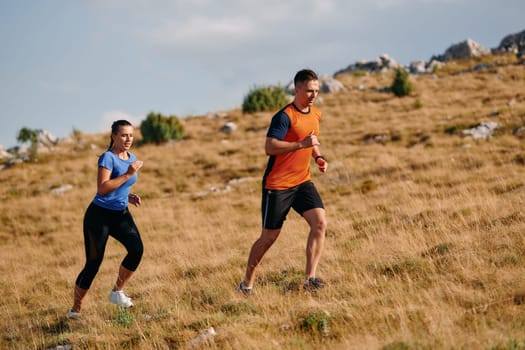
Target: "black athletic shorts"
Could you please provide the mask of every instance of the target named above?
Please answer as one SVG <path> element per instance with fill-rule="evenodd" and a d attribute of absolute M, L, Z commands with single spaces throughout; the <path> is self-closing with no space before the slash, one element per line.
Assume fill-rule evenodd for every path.
<path fill-rule="evenodd" d="M 284 190 L 269 190 L 263 188 L 262 195 L 262 203 L 261 207 L 262 213 L 262 225 L 264 229 L 281 229 L 291 207 L 301 215 L 308 210 L 316 208 L 324 208 L 322 200 L 314 185 L 310 180 L 297 186 Z"/>

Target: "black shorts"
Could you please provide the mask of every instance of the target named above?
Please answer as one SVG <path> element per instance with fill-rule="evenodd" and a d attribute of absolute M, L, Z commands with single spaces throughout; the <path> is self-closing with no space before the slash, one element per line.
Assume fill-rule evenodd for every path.
<path fill-rule="evenodd" d="M 324 208 L 321 198 L 314 185 L 310 180 L 297 186 L 284 190 L 273 190 L 263 189 L 261 211 L 262 209 L 262 225 L 264 229 L 281 229 L 291 207 L 301 215 L 308 210 L 316 208 Z"/>

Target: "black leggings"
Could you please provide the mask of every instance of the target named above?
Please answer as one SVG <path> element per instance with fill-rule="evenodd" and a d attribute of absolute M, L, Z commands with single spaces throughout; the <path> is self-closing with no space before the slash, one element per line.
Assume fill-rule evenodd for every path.
<path fill-rule="evenodd" d="M 127 255 L 122 262 L 122 266 L 129 270 L 134 271 L 137 269 L 143 254 L 143 244 L 138 230 L 128 209 L 127 208 L 122 211 L 118 211 L 106 209 L 91 203 L 85 213 L 83 226 L 84 230 L 84 237 L 86 260 L 85 266 L 76 279 L 76 285 L 83 289 L 89 289 L 95 276 L 97 273 L 102 262 L 107 241 L 110 235 L 123 244 L 127 251 Z"/>

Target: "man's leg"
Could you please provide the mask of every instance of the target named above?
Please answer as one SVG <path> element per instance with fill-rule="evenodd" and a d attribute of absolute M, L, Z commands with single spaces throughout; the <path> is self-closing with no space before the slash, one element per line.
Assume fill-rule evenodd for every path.
<path fill-rule="evenodd" d="M 267 229 L 263 229 L 261 234 L 259 238 L 255 241 L 251 248 L 248 260 L 245 277 L 243 283 L 244 287 L 250 288 L 253 286 L 255 277 L 255 270 L 258 265 L 267 251 L 272 245 L 275 241 L 279 235 L 281 229 L 277 229 L 271 230 Z"/>
<path fill-rule="evenodd" d="M 325 209 L 321 208 L 314 208 L 304 212 L 303 216 L 310 226 L 310 230 L 306 250 L 306 279 L 315 277 L 317 268 L 323 249 L 327 224 Z"/>

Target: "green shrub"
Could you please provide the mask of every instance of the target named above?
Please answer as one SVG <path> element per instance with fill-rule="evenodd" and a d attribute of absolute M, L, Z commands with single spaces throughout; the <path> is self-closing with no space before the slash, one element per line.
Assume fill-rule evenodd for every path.
<path fill-rule="evenodd" d="M 395 75 L 391 87 L 392 92 L 397 96 L 401 97 L 409 95 L 413 91 L 413 86 L 409 79 L 409 75 L 407 71 L 402 68 L 396 68 Z"/>
<path fill-rule="evenodd" d="M 327 336 L 330 332 L 330 323 L 333 319 L 327 312 L 319 310 L 314 310 L 307 313 L 300 318 L 299 323 L 299 329 L 306 333 L 311 333 L 312 335 L 316 335 Z"/>
<path fill-rule="evenodd" d="M 158 144 L 172 140 L 181 140 L 184 136 L 184 128 L 182 124 L 176 116 L 165 116 L 159 113 L 150 112 L 147 116 L 145 120 L 141 122 L 140 128 L 144 143 L 153 143 Z"/>
<path fill-rule="evenodd" d="M 29 161 L 34 161 L 37 159 L 38 147 L 38 130 L 31 129 L 24 127 L 18 132 L 17 141 L 22 143 L 26 142 L 30 142 L 30 145 L 28 153 Z"/>
<path fill-rule="evenodd" d="M 252 89 L 244 99 L 242 106 L 243 113 L 251 113 L 265 111 L 272 111 L 276 110 L 280 108 L 288 102 L 286 94 L 283 87 L 279 86 L 268 86 L 264 87 L 258 87 Z"/>
<path fill-rule="evenodd" d="M 114 323 L 122 327 L 128 327 L 133 324 L 134 319 L 133 314 L 130 313 L 129 310 L 120 307 L 115 318 Z"/>

